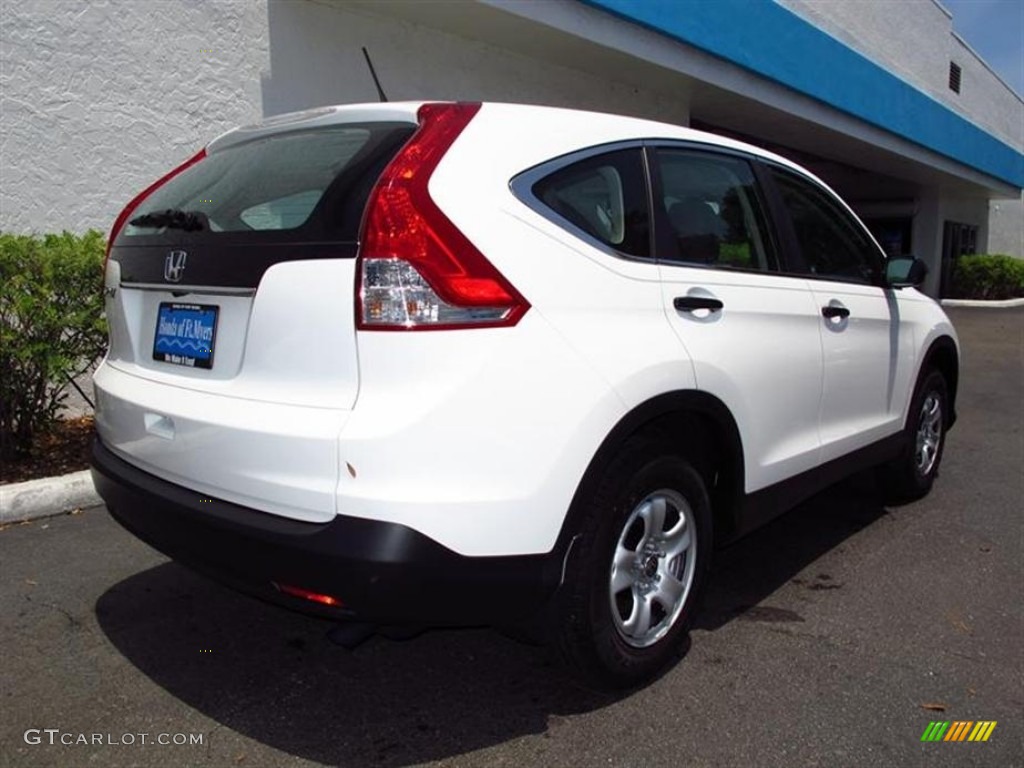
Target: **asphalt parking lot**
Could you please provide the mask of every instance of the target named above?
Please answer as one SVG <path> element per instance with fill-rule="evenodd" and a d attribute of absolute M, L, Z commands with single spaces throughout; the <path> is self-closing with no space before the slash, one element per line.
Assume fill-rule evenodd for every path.
<path fill-rule="evenodd" d="M 626 697 L 613 697 L 581 691 L 542 652 L 487 630 L 435 631 L 405 642 L 375 639 L 350 652 L 326 640 L 327 625 L 237 595 L 170 562 L 120 529 L 101 508 L 0 529 L 0 639 L 4 653 L 0 673 L 0 764 L 5 766 L 164 765 L 223 766 L 373 765 L 540 766 L 1001 766 L 1024 765 L 1024 524 L 1024 310 L 951 310 L 964 346 L 959 422 L 949 438 L 941 476 L 931 496 L 915 505 L 885 509 L 867 476 L 844 482 L 719 555 L 705 608 L 685 656 L 658 681 Z M 931 720 L 998 722 L 985 743 L 921 743 L 920 737 Z"/>

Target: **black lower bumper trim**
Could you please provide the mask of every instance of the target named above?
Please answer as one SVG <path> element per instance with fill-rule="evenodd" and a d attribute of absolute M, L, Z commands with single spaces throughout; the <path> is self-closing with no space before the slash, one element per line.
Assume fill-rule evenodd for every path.
<path fill-rule="evenodd" d="M 513 624 L 530 617 L 545 604 L 557 585 L 562 563 L 558 553 L 502 557 L 469 557 L 460 555 L 407 526 L 339 515 L 328 523 L 310 523 L 279 517 L 201 495 L 148 474 L 117 457 L 96 438 L 91 451 L 92 476 L 97 490 L 114 518 L 130 532 L 168 556 L 244 592 L 305 612 L 328 617 L 383 623 L 415 623 L 437 625 Z M 338 598 L 340 606 L 323 605 L 279 592 L 274 585 L 283 584 Z"/>

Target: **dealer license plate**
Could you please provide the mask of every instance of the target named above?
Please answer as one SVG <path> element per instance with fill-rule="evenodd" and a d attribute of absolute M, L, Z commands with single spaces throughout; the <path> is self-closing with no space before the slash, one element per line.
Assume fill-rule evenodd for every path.
<path fill-rule="evenodd" d="M 174 303 L 161 303 L 158 309 L 153 354 L 153 360 L 196 368 L 212 369 L 218 312 L 218 306 Z"/>

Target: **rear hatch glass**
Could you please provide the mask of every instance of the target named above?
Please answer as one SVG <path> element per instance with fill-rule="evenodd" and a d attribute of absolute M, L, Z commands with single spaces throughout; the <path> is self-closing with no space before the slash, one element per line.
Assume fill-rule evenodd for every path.
<path fill-rule="evenodd" d="M 187 268 L 178 280 L 193 286 L 256 287 L 264 272 L 275 263 L 291 260 L 353 257 L 363 210 L 372 187 L 385 166 L 416 129 L 409 123 L 349 123 L 341 125 L 294 131 L 262 137 L 218 150 L 158 188 L 137 207 L 114 242 L 110 258 L 120 264 L 121 284 L 165 284 L 172 281 L 165 273 L 168 251 L 178 249 L 188 252 Z"/>

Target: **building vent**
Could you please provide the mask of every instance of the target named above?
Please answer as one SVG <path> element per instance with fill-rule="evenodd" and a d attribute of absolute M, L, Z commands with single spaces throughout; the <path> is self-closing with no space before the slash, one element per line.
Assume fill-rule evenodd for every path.
<path fill-rule="evenodd" d="M 961 76 L 962 72 L 960 66 L 954 62 L 950 62 L 949 73 L 949 88 L 954 92 L 959 94 L 961 90 Z"/>

